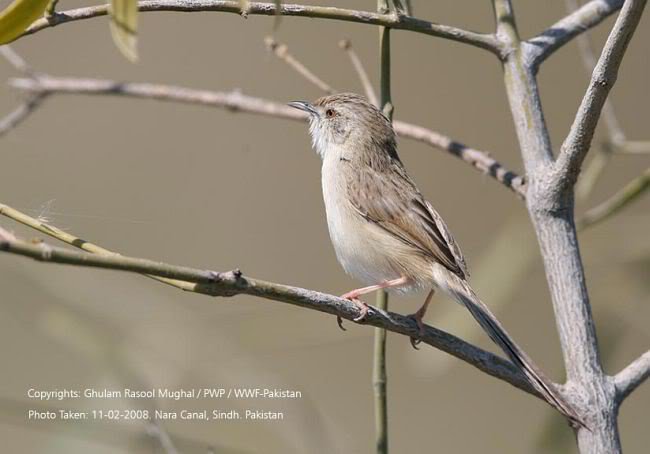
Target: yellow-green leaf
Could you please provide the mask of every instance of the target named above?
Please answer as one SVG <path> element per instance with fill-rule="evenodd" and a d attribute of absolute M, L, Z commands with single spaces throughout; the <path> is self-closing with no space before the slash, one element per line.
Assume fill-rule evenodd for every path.
<path fill-rule="evenodd" d="M 137 0 L 111 0 L 109 11 L 111 16 L 110 28 L 113 40 L 117 47 L 126 58 L 133 62 L 137 61 L 138 56 L 137 51 L 137 17 L 138 7 Z"/>
<path fill-rule="evenodd" d="M 42 16 L 49 3 L 49 0 L 16 0 L 0 12 L 0 45 L 9 43 L 18 37 L 37 19 Z"/>

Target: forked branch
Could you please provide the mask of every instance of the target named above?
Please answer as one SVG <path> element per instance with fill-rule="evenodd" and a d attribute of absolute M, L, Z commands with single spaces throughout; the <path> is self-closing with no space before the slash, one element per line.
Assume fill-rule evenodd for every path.
<path fill-rule="evenodd" d="M 606 99 L 617 78 L 618 71 L 627 47 L 638 24 L 647 0 L 626 0 L 624 5 L 611 31 L 595 67 L 588 87 L 577 113 L 569 133 L 563 144 L 555 166 L 555 174 L 554 179 L 559 191 L 573 185 L 576 180 L 583 161 L 590 147 L 594 132 Z"/>

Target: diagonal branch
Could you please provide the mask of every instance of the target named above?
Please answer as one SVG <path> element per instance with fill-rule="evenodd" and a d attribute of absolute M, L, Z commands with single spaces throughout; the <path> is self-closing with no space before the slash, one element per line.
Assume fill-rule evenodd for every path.
<path fill-rule="evenodd" d="M 584 5 L 554 24 L 543 32 L 527 41 L 530 46 L 530 52 L 529 56 L 532 67 L 536 68 L 547 58 L 553 53 L 577 36 L 586 31 L 596 26 L 623 6 L 624 0 L 591 0 Z"/>
<path fill-rule="evenodd" d="M 573 185 L 577 179 L 582 163 L 590 147 L 594 132 L 604 104 L 607 97 L 616 80 L 619 68 L 628 45 L 639 22 L 647 0 L 626 0 L 624 5 L 612 29 L 593 72 L 591 80 L 577 113 L 569 133 L 563 144 L 558 158 L 555 164 L 555 180 L 559 191 Z"/>
<path fill-rule="evenodd" d="M 369 76 L 356 52 L 353 48 L 350 40 L 346 39 L 339 42 L 339 47 L 346 52 L 358 76 L 364 90 L 366 96 L 373 105 L 378 106 L 378 99 Z"/>
<path fill-rule="evenodd" d="M 269 36 L 265 38 L 265 43 L 267 49 L 288 65 L 308 81 L 316 86 L 322 91 L 328 94 L 332 94 L 336 91 L 328 84 L 306 67 L 302 62 L 297 59 L 288 51 L 288 47 L 286 44 L 277 42 L 274 38 Z"/>
<path fill-rule="evenodd" d="M 617 393 L 617 399 L 619 403 L 621 402 L 646 380 L 650 377 L 650 350 L 643 354 L 620 372 L 614 377 L 614 381 Z"/>
<path fill-rule="evenodd" d="M 35 111 L 38 109 L 47 95 L 43 93 L 34 93 L 4 117 L 0 119 L 0 137 L 1 137 L 17 126 L 30 116 Z"/>
<path fill-rule="evenodd" d="M 0 119 L 0 137 L 1 137 L 16 127 L 31 115 L 35 111 L 39 108 L 47 95 L 46 93 L 32 93 L 19 105 L 12 111 Z M 4 45 L 0 47 L 0 55 L 16 70 L 29 78 L 36 78 L 37 74 L 32 69 L 23 58 L 8 45 Z"/>
<path fill-rule="evenodd" d="M 650 167 L 639 176 L 635 178 L 627 184 L 620 190 L 602 203 L 590 209 L 577 220 L 577 228 L 582 230 L 594 225 L 606 219 L 615 214 L 636 200 L 650 188 Z"/>
<path fill-rule="evenodd" d="M 233 112 L 242 112 L 258 114 L 293 120 L 307 121 L 307 115 L 284 104 L 262 98 L 248 96 L 237 91 L 221 92 L 192 89 L 174 86 L 144 83 L 120 82 L 110 80 L 78 78 L 62 78 L 43 75 L 37 79 L 21 78 L 12 79 L 10 83 L 13 87 L 30 92 L 100 95 L 122 96 L 194 104 L 226 109 Z M 524 178 L 505 168 L 486 152 L 471 148 L 451 138 L 421 126 L 395 120 L 394 125 L 395 130 L 400 137 L 410 138 L 447 152 L 465 161 L 483 173 L 492 177 L 524 199 L 526 190 Z"/>
<path fill-rule="evenodd" d="M 102 255 L 120 255 L 114 252 L 75 236 L 43 221 L 31 217 L 15 209 L 4 204 L 0 203 L 0 214 L 10 218 L 20 223 L 52 237 L 90 253 Z M 192 284 L 179 280 L 167 279 L 163 277 L 153 276 L 147 276 L 153 279 L 171 286 L 184 290 L 192 290 Z"/>
<path fill-rule="evenodd" d="M 280 14 L 284 16 L 296 16 L 336 20 L 389 27 L 395 29 L 407 30 L 467 44 L 490 51 L 496 55 L 501 56 L 501 45 L 493 35 L 479 33 L 436 23 L 401 14 L 392 13 L 386 14 L 332 7 L 292 4 L 284 4 L 280 5 Z M 138 2 L 140 12 L 166 11 L 179 12 L 205 12 L 210 11 L 242 14 L 241 1 L 201 0 L 197 1 L 177 0 L 152 0 Z M 29 27 L 23 36 L 34 33 L 53 26 L 107 15 L 109 5 L 99 5 L 58 12 L 51 16 L 37 20 Z M 276 16 L 276 3 L 249 2 L 243 16 L 257 15 Z"/>
<path fill-rule="evenodd" d="M 358 307 L 346 299 L 311 290 L 265 281 L 245 276 L 238 270 L 227 272 L 216 272 L 169 264 L 145 259 L 129 257 L 116 254 L 104 255 L 74 251 L 45 244 L 22 241 L 0 228 L 0 251 L 32 258 L 43 262 L 65 264 L 138 273 L 161 278 L 185 281 L 192 284 L 186 290 L 196 293 L 213 296 L 228 297 L 244 294 L 286 303 L 301 307 L 339 316 L 351 321 L 360 314 Z M 448 333 L 426 325 L 424 333 L 420 335 L 419 328 L 412 318 L 372 308 L 364 320 L 364 324 L 385 329 L 405 336 L 419 338 L 423 342 L 448 353 L 472 365 L 482 371 L 535 396 L 540 397 L 520 372 L 509 362 L 493 354 L 472 345 Z"/>

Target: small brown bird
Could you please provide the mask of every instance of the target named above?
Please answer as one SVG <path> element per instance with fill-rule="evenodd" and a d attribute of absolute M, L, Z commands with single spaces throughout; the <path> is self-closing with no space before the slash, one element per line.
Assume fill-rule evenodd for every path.
<path fill-rule="evenodd" d="M 313 146 L 322 159 L 322 187 L 330 235 L 338 260 L 346 272 L 368 285 L 342 295 L 360 307 L 362 313 L 355 321 L 363 320 L 369 307 L 358 299 L 361 295 L 383 288 L 402 292 L 429 290 L 424 305 L 413 315 L 421 331 L 425 328 L 422 321 L 435 289 L 440 289 L 465 306 L 489 336 L 524 374 L 533 386 L 550 404 L 575 423 L 584 425 L 575 411 L 558 392 L 553 384 L 512 339 L 489 309 L 476 295 L 467 281 L 469 275 L 463 255 L 441 217 L 425 199 L 407 173 L 397 153 L 396 137 L 390 121 L 374 106 L 361 96 L 354 94 L 338 94 L 321 98 L 313 103 L 299 101 L 288 103 L 292 107 L 308 112 Z"/>

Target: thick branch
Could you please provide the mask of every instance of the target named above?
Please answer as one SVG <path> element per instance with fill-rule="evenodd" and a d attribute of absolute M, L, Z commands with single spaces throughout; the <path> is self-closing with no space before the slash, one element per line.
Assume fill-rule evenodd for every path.
<path fill-rule="evenodd" d="M 280 103 L 262 98 L 249 96 L 236 91 L 222 92 L 199 90 L 173 86 L 143 83 L 134 83 L 95 79 L 61 78 L 43 75 L 37 79 L 25 78 L 12 79 L 10 84 L 19 89 L 33 92 L 124 96 L 196 104 L 227 109 L 234 112 L 245 112 L 295 120 L 307 121 L 307 115 Z M 525 197 L 525 183 L 523 178 L 515 173 L 506 169 L 486 152 L 474 149 L 441 134 L 423 127 L 395 120 L 394 127 L 399 136 L 416 140 L 439 149 L 444 150 L 470 164 L 481 172 L 494 178 L 523 198 Z"/>
<path fill-rule="evenodd" d="M 602 51 L 593 73 L 591 80 L 568 135 L 564 142 L 559 156 L 555 165 L 556 181 L 559 191 L 575 183 L 583 161 L 590 147 L 594 132 L 604 104 L 609 92 L 615 83 L 620 65 L 628 45 L 639 22 L 647 0 L 627 0 L 620 13 Z"/>
<path fill-rule="evenodd" d="M 614 379 L 617 395 L 618 402 L 621 402 L 639 386 L 650 377 L 650 351 L 647 351 L 615 376 Z"/>
<path fill-rule="evenodd" d="M 240 294 L 245 294 L 282 302 L 305 308 L 327 313 L 351 320 L 359 315 L 359 308 L 348 300 L 311 290 L 264 281 L 245 276 L 239 271 L 220 273 L 120 255 L 103 255 L 84 253 L 47 245 L 43 243 L 37 244 L 14 239 L 9 234 L 0 234 L 0 250 L 46 262 L 125 271 L 184 281 L 193 283 L 189 291 L 206 295 L 228 297 Z M 448 353 L 472 365 L 486 373 L 507 382 L 520 389 L 539 397 L 527 381 L 511 363 L 493 354 L 472 345 L 448 333 L 426 325 L 424 334 L 420 336 L 418 326 L 411 318 L 394 313 L 371 309 L 363 324 L 381 328 L 410 337 L 419 338 L 423 342 Z"/>
<path fill-rule="evenodd" d="M 331 7 L 291 4 L 281 4 L 280 14 L 284 16 L 294 16 L 338 20 L 359 23 L 384 26 L 396 29 L 407 30 L 464 43 L 487 50 L 499 56 L 501 52 L 499 44 L 493 35 L 474 32 L 450 26 L 443 25 L 412 17 L 393 13 L 385 14 Z M 248 15 L 261 15 L 272 16 L 276 14 L 276 5 L 272 3 L 249 2 L 243 14 L 240 1 L 198 0 L 194 1 L 182 0 L 152 0 L 139 2 L 139 12 L 160 11 L 187 12 L 199 12 L 214 11 Z M 58 12 L 51 16 L 37 20 L 26 30 L 25 35 L 34 33 L 57 25 L 106 15 L 108 11 L 108 4 L 88 7 Z"/>
<path fill-rule="evenodd" d="M 599 24 L 613 13 L 621 8 L 624 2 L 623 0 L 591 0 L 580 8 L 576 10 L 551 26 L 540 34 L 528 40 L 531 47 L 529 56 L 533 67 L 537 68 L 540 64 L 554 52 L 574 38 L 582 33 Z"/>

